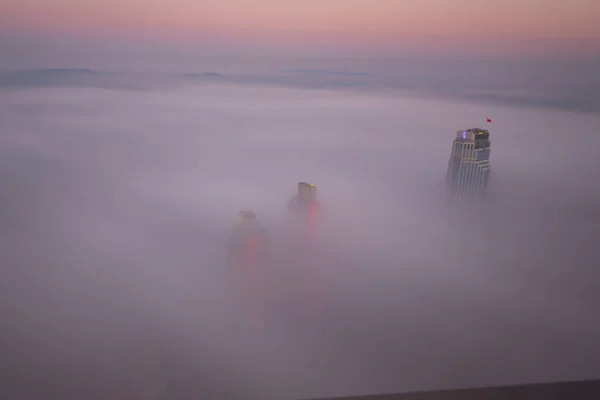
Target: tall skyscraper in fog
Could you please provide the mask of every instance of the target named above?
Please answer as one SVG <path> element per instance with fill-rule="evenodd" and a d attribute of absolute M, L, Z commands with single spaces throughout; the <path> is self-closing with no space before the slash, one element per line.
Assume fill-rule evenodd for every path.
<path fill-rule="evenodd" d="M 466 196 L 473 197 L 484 194 L 489 179 L 490 169 L 489 156 L 490 158 L 490 144 L 489 133 L 486 129 L 472 128 L 467 130 L 457 132 L 456 140 L 454 140 L 449 162 L 447 174 L 447 186 L 448 194 L 452 197 Z"/>

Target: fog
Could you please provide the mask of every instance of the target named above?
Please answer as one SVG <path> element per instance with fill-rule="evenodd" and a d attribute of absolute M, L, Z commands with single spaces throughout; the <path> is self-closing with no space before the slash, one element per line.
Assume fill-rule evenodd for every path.
<path fill-rule="evenodd" d="M 596 114 L 430 98 L 404 92 L 327 90 L 255 83 L 178 81 L 175 85 L 155 85 L 142 90 L 63 85 L 4 88 L 0 93 L 0 219 L 2 342 L 5 398 L 113 399 L 118 398 L 288 399 L 595 378 L 600 370 L 599 269 L 600 187 L 597 180 L 600 117 Z M 490 129 L 492 173 L 488 196 L 483 202 L 448 207 L 444 200 L 444 181 L 451 144 L 457 130 L 476 126 Z M 225 246 L 238 210 L 253 209 L 272 236 L 272 262 L 247 271 L 232 268 Z M 287 228 L 286 205 L 300 181 L 314 182 L 324 206 L 312 247 L 299 247 Z"/>

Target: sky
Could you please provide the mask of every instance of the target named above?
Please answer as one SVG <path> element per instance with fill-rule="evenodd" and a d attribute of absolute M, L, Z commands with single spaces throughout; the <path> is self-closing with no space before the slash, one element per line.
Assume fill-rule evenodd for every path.
<path fill-rule="evenodd" d="M 136 398 L 132 392 L 169 390 L 169 398 L 260 399 L 306 398 L 598 378 L 600 367 L 598 305 L 598 253 L 593 239 L 598 231 L 600 192 L 596 182 L 599 114 L 521 105 L 466 101 L 380 91 L 352 91 L 260 82 L 183 81 L 172 77 L 177 84 L 159 85 L 152 79 L 128 86 L 129 79 L 99 75 L 114 83 L 95 86 L 77 79 L 1 89 L 0 173 L 2 223 L 0 227 L 0 300 L 4 397 L 91 399 Z M 445 173 L 455 130 L 484 124 L 490 115 L 492 177 L 486 202 L 446 208 L 443 200 Z M 225 245 L 239 210 L 252 208 L 273 237 L 273 261 L 243 270 L 225 256 Z M 324 209 L 311 252 L 298 246 L 287 227 L 286 206 L 299 181 L 315 182 Z"/>
<path fill-rule="evenodd" d="M 407 52 L 427 53 L 490 54 L 509 56 L 578 54 L 583 55 L 598 54 L 600 43 L 600 5 L 594 0 L 561 1 L 557 0 L 486 0 L 475 2 L 464 0 L 389 1 L 381 0 L 282 1 L 276 0 L 227 0 L 216 2 L 177 0 L 167 3 L 137 0 L 119 1 L 114 0 L 81 2 L 73 0 L 47 1 L 43 0 L 3 1 L 0 23 L 2 34 L 18 42 L 24 38 L 31 40 L 78 38 L 87 42 L 151 42 L 158 46 L 188 45 L 211 51 L 258 51 L 270 53 L 315 54 L 332 53 L 358 55 L 401 55 Z"/>

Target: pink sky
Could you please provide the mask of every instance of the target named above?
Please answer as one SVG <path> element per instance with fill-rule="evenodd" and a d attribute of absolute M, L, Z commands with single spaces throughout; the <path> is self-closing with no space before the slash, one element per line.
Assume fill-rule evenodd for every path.
<path fill-rule="evenodd" d="M 491 43 L 509 48 L 514 45 L 515 51 L 531 47 L 528 43 L 538 42 L 562 44 L 564 48 L 598 49 L 600 42 L 600 0 L 479 0 L 229 0 L 200 1 L 196 0 L 84 0 L 4 0 L 0 13 L 0 26 L 6 32 L 27 31 L 29 35 L 60 34 L 75 34 L 98 38 L 128 35 L 149 39 L 171 38 L 202 41 L 216 38 L 278 46 L 289 44 L 355 46 L 382 48 L 398 48 L 417 42 L 422 46 L 442 47 L 447 44 L 458 44 L 466 40 L 470 46 L 483 46 Z"/>

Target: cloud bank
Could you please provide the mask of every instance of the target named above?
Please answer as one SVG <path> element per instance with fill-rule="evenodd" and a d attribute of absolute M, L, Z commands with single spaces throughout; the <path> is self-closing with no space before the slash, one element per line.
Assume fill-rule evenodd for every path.
<path fill-rule="evenodd" d="M 5 324 L 2 341 L 7 369 L 6 397 L 114 398 L 144 391 L 166 392 L 170 398 L 296 398 L 592 378 L 600 368 L 600 353 L 596 350 L 599 258 L 592 239 L 598 229 L 600 191 L 594 181 L 600 166 L 596 156 L 598 115 L 467 103 L 380 93 L 299 88 L 281 85 L 199 82 L 183 79 L 177 85 L 143 86 L 137 91 L 76 85 L 12 87 L 0 97 L 3 134 L 0 138 L 2 199 L 0 303 Z M 492 179 L 487 203 L 446 208 L 443 198 L 444 175 L 455 130 L 481 125 L 486 117 L 492 117 Z M 250 271 L 233 269 L 224 252 L 227 235 L 240 209 L 253 209 L 274 237 L 273 263 Z M 299 248 L 286 228 L 285 205 L 300 180 L 316 182 L 325 210 L 314 249 Z"/>

